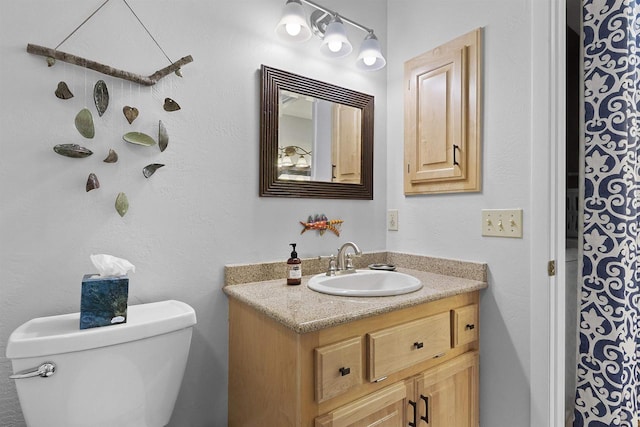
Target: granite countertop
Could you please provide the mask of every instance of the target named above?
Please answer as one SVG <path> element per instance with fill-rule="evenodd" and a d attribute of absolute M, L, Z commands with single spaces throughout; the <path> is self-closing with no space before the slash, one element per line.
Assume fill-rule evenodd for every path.
<path fill-rule="evenodd" d="M 284 278 L 262 281 L 227 285 L 223 289 L 228 296 L 244 303 L 298 333 L 307 333 L 334 326 L 344 323 L 408 307 L 486 288 L 486 264 L 469 263 L 446 260 L 446 262 L 461 263 L 463 274 L 452 273 L 461 276 L 470 276 L 463 270 L 470 265 L 478 274 L 471 274 L 472 278 L 437 273 L 409 268 L 400 268 L 396 270 L 416 277 L 424 283 L 422 289 L 403 295 L 379 297 L 354 297 L 327 295 L 308 289 L 307 284 L 311 276 L 304 276 L 300 286 L 288 286 Z M 413 266 L 421 267 L 424 262 L 404 262 Z"/>

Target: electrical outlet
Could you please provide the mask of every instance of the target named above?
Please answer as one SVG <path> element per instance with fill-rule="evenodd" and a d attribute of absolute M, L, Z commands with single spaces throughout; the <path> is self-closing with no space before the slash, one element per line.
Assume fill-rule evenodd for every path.
<path fill-rule="evenodd" d="M 388 230 L 391 231 L 397 231 L 398 229 L 398 210 L 396 209 L 392 209 L 388 210 L 387 218 L 387 222 Z"/>
<path fill-rule="evenodd" d="M 485 236 L 505 237 L 514 238 L 522 238 L 523 234 L 523 213 L 522 209 L 498 209 L 494 210 L 482 210 L 482 235 Z"/>

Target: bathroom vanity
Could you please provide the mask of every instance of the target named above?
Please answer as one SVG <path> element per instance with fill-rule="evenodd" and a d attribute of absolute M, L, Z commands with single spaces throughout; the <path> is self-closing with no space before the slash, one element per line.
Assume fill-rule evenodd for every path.
<path fill-rule="evenodd" d="M 228 285 L 224 288 L 229 298 L 229 426 L 387 426 L 478 427 L 478 375 L 479 291 L 486 287 L 486 265 L 429 258 L 388 254 L 398 266 L 403 260 L 408 267 L 398 270 L 419 278 L 425 286 L 417 292 L 389 297 L 344 297 L 321 294 L 307 288 L 308 276 L 300 286 L 288 287 L 283 279 Z M 446 264 L 438 273 L 418 270 L 435 264 Z"/>

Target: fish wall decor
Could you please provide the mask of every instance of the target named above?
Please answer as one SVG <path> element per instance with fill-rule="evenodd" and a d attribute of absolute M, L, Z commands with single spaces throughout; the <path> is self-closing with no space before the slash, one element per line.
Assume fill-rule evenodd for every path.
<path fill-rule="evenodd" d="M 303 227 L 301 234 L 308 230 L 317 230 L 321 236 L 328 230 L 332 231 L 336 236 L 340 236 L 340 232 L 339 227 L 345 221 L 341 220 L 330 220 L 323 214 L 321 215 L 315 215 L 315 217 L 309 216 L 307 222 L 300 221 L 300 223 Z"/>

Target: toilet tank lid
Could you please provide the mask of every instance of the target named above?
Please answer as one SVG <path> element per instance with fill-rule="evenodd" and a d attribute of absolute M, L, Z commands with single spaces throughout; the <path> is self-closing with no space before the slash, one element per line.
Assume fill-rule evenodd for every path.
<path fill-rule="evenodd" d="M 76 313 L 38 318 L 33 319 L 21 325 L 10 335 L 6 350 L 6 358 L 11 359 L 45 356 L 85 350 L 119 344 L 151 337 L 191 327 L 196 324 L 196 317 L 194 309 L 186 303 L 174 300 L 134 305 L 130 305 L 127 310 L 127 318 L 126 323 L 115 325 L 79 330 L 79 319 L 80 313 Z"/>

